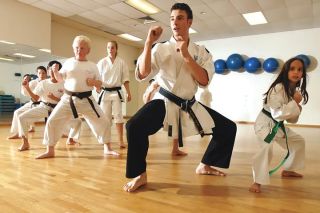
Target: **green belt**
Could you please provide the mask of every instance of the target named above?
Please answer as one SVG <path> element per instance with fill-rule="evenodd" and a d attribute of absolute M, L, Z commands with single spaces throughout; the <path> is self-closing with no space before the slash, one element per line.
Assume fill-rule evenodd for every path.
<path fill-rule="evenodd" d="M 287 140 L 287 136 L 285 128 L 283 121 L 281 121 L 279 122 L 274 119 L 273 118 L 270 112 L 269 112 L 263 108 L 262 111 L 262 112 L 274 121 L 275 125 L 272 129 L 272 131 L 268 134 L 264 140 L 265 142 L 269 143 L 273 140 L 275 136 L 278 131 L 279 128 L 281 128 L 285 135 L 286 141 L 287 153 L 285 157 L 280 163 L 280 164 L 273 169 L 269 171 L 269 175 L 271 175 L 277 171 L 285 162 L 288 158 L 290 153 L 289 150 L 288 142 Z"/>

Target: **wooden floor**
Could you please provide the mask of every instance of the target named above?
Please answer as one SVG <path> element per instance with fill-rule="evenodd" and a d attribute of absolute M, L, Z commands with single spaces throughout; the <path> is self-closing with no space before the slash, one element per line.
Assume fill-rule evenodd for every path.
<path fill-rule="evenodd" d="M 262 188 L 264 193 L 256 194 L 248 192 L 248 187 L 252 183 L 251 166 L 251 159 L 257 147 L 256 139 L 254 135 L 252 125 L 239 124 L 235 146 L 230 169 L 224 171 L 228 173 L 227 177 L 200 176 L 195 174 L 195 170 L 208 143 L 208 138 L 192 137 L 185 141 L 185 150 L 190 154 L 185 157 L 174 157 L 170 156 L 171 144 L 163 131 L 151 137 L 148 159 L 148 173 L 149 183 L 139 191 L 135 193 L 127 193 L 122 190 L 122 186 L 127 180 L 125 176 L 126 150 L 121 150 L 121 157 L 115 157 L 103 156 L 102 147 L 92 135 L 87 126 L 83 128 L 80 147 L 66 147 L 63 138 L 57 146 L 56 158 L 40 160 L 33 159 L 37 154 L 45 150 L 41 144 L 44 125 L 36 125 L 36 132 L 30 135 L 32 149 L 21 153 L 16 151 L 20 144 L 19 140 L 5 140 L 9 133 L 9 126 L 1 124 L 0 132 L 0 212 L 110 212 L 254 212 L 320 212 L 320 156 L 320 131 L 316 128 L 292 128 L 306 138 L 306 168 L 302 173 L 306 176 L 300 180 L 280 179 L 279 172 L 272 176 L 271 185 Z M 275 145 L 275 154 L 274 163 L 278 162 L 285 152 Z M 113 146 L 118 150 L 116 133 L 114 125 L 112 130 Z"/>

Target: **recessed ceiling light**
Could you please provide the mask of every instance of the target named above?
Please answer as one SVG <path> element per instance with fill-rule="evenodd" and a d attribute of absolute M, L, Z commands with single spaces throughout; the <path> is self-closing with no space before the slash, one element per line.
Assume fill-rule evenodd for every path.
<path fill-rule="evenodd" d="M 9 61 L 15 61 L 13 59 L 0 57 L 0 60 Z"/>
<path fill-rule="evenodd" d="M 48 52 L 46 53 L 51 53 L 51 50 L 49 49 L 39 49 L 39 51 Z"/>
<path fill-rule="evenodd" d="M 199 13 L 202 15 L 206 15 L 207 13 L 203 11 Z"/>
<path fill-rule="evenodd" d="M 250 25 L 255 25 L 264 24 L 268 23 L 265 17 L 262 12 L 258 11 L 260 12 L 256 12 L 250 13 L 242 14 L 243 16 Z"/>
<path fill-rule="evenodd" d="M 118 35 L 118 36 L 128 40 L 135 41 L 141 41 L 142 39 L 126 33 L 124 34 L 122 34 Z"/>
<path fill-rule="evenodd" d="M 14 53 L 13 55 L 27 58 L 35 58 L 36 56 L 24 54 L 22 53 Z"/>
<path fill-rule="evenodd" d="M 0 40 L 0 43 L 2 43 L 14 45 L 15 43 L 3 40 Z"/>
<path fill-rule="evenodd" d="M 149 2 L 145 0 L 126 0 L 125 3 L 144 13 L 147 14 L 155 14 L 160 12 L 160 9 L 156 7 L 152 4 Z"/>

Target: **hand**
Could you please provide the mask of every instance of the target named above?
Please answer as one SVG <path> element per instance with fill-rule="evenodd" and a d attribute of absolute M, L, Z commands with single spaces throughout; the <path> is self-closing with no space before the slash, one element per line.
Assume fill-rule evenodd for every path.
<path fill-rule="evenodd" d="M 130 102 L 131 100 L 131 94 L 127 94 L 127 102 Z"/>
<path fill-rule="evenodd" d="M 49 98 L 54 100 L 56 97 L 52 94 L 54 93 L 50 93 L 46 96 Z"/>
<path fill-rule="evenodd" d="M 86 82 L 88 86 L 93 87 L 91 86 L 95 86 L 95 82 L 96 80 L 92 78 L 87 78 Z"/>
<path fill-rule="evenodd" d="M 55 63 L 55 64 L 52 65 L 51 68 L 53 72 L 58 72 L 59 70 L 59 65 Z"/>
<path fill-rule="evenodd" d="M 162 33 L 163 29 L 159 26 L 154 26 L 150 27 L 147 37 L 146 41 L 150 42 L 152 44 L 159 39 Z"/>
<path fill-rule="evenodd" d="M 27 79 L 23 79 L 22 84 L 22 86 L 26 87 L 24 86 L 28 85 L 28 83 L 29 83 Z"/>
<path fill-rule="evenodd" d="M 295 91 L 294 96 L 293 94 L 293 98 L 296 102 L 298 105 L 302 100 L 302 96 L 300 92 L 299 91 Z"/>
<path fill-rule="evenodd" d="M 188 41 L 184 40 L 185 39 L 181 36 L 179 36 L 175 39 L 177 39 L 176 47 L 176 51 L 181 53 L 182 57 L 185 57 L 183 58 L 187 57 L 188 52 L 189 54 L 188 49 Z"/>

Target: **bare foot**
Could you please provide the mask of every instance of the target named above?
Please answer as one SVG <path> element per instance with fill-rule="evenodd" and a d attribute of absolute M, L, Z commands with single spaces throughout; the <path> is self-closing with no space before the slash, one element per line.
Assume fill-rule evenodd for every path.
<path fill-rule="evenodd" d="M 260 193 L 261 191 L 261 184 L 255 183 L 253 183 L 249 189 L 250 192 L 256 193 Z"/>
<path fill-rule="evenodd" d="M 34 127 L 30 127 L 28 131 L 30 133 L 35 132 L 35 131 Z"/>
<path fill-rule="evenodd" d="M 62 138 L 68 138 L 68 135 L 64 134 L 63 133 Z"/>
<path fill-rule="evenodd" d="M 282 178 L 301 178 L 304 176 L 301 174 L 297 173 L 293 171 L 289 171 L 283 170 L 281 174 Z"/>
<path fill-rule="evenodd" d="M 106 143 L 108 144 L 104 144 L 104 154 L 107 155 L 111 155 L 118 156 L 121 155 L 117 152 L 113 150 L 112 149 L 110 143 Z"/>
<path fill-rule="evenodd" d="M 10 139 L 8 140 L 13 139 L 20 139 L 22 138 L 18 135 L 20 134 L 17 134 L 7 137 L 7 139 Z"/>
<path fill-rule="evenodd" d="M 80 146 L 80 143 L 79 143 L 72 138 L 70 138 L 66 141 L 66 145 L 74 145 L 79 144 Z"/>
<path fill-rule="evenodd" d="M 18 148 L 18 151 L 24 151 L 29 150 L 30 146 L 27 138 L 23 137 L 22 141 L 23 139 L 23 141 L 22 145 Z"/>
<path fill-rule="evenodd" d="M 40 159 L 49 158 L 53 158 L 55 156 L 54 147 L 55 146 L 47 146 L 47 151 L 44 153 L 39 155 L 34 159 Z"/>
<path fill-rule="evenodd" d="M 122 141 L 121 141 L 119 145 L 120 147 L 120 149 L 125 149 L 126 147 L 125 143 Z"/>
<path fill-rule="evenodd" d="M 143 173 L 124 185 L 123 187 L 124 191 L 128 192 L 132 192 L 136 190 L 140 187 L 147 184 L 147 175 L 145 171 L 144 173 Z"/>
<path fill-rule="evenodd" d="M 200 163 L 196 169 L 196 174 L 203 175 L 207 175 L 222 176 L 226 176 L 226 174 L 210 166 L 206 165 L 202 163 Z"/>
<path fill-rule="evenodd" d="M 182 151 L 178 149 L 176 150 L 172 150 L 172 152 L 171 152 L 173 156 L 184 156 L 189 155 L 187 153 Z"/>

